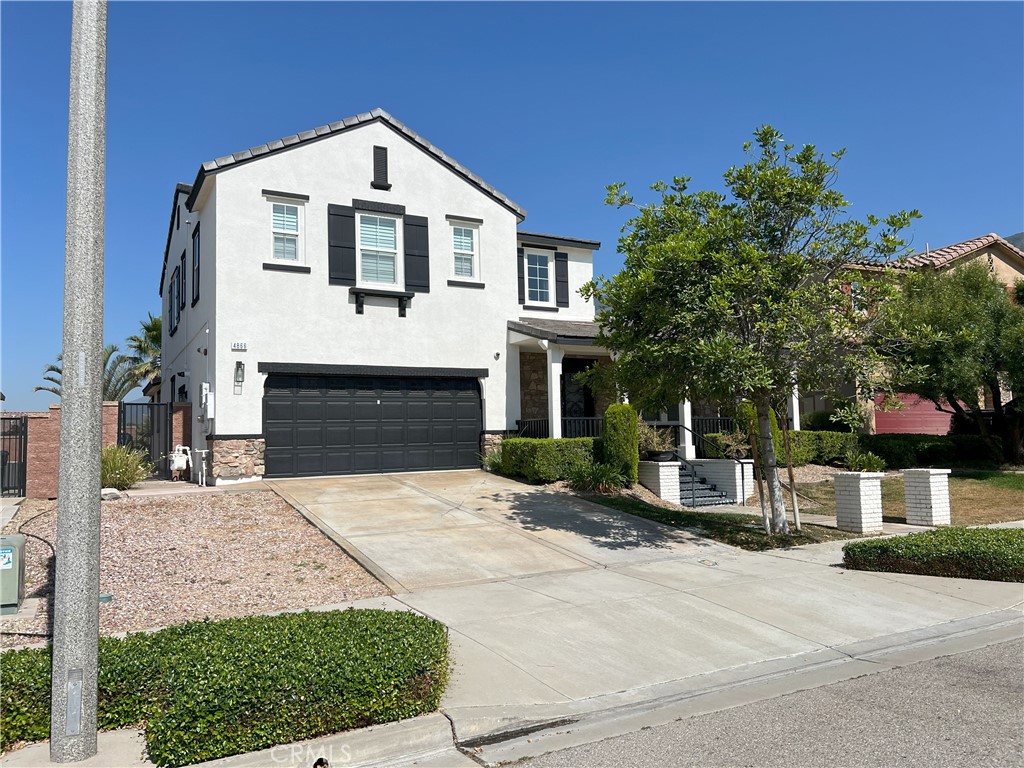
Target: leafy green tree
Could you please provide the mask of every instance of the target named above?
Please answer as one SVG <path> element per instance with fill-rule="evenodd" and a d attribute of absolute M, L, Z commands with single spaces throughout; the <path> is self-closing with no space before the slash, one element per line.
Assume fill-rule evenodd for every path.
<path fill-rule="evenodd" d="M 135 371 L 139 381 L 150 380 L 159 374 L 162 337 L 162 318 L 148 313 L 148 318 L 140 323 L 140 334 L 129 336 L 126 342 L 128 350 L 134 361 Z"/>
<path fill-rule="evenodd" d="M 882 220 L 870 215 L 863 223 L 843 215 L 849 202 L 833 187 L 843 150 L 826 157 L 809 144 L 796 151 L 771 125 L 755 130 L 755 141 L 744 146 L 748 159 L 724 173 L 727 195 L 714 191 L 689 192 L 685 176 L 652 185 L 660 201 L 638 206 L 620 183 L 609 187 L 608 204 L 634 207 L 638 213 L 624 227 L 618 250 L 625 256 L 623 271 L 611 278 L 598 278 L 582 290 L 605 307 L 597 315 L 603 329 L 598 342 L 618 354 L 610 372 L 616 383 L 641 409 L 657 410 L 684 397 L 694 400 L 749 399 L 756 409 L 763 470 L 768 481 L 772 533 L 789 532 L 770 426 L 771 407 L 782 405 L 793 388 L 835 390 L 842 381 L 868 382 L 874 366 L 874 351 L 863 343 L 875 315 L 870 309 L 892 289 L 884 266 L 852 293 L 848 263 L 865 258 L 883 264 L 904 247 L 898 233 L 919 213 L 901 211 Z"/>
<path fill-rule="evenodd" d="M 135 363 L 132 357 L 118 353 L 118 346 L 111 344 L 104 347 L 102 392 L 103 401 L 121 401 L 138 385 L 139 381 L 135 368 Z M 62 354 L 58 354 L 56 363 L 46 366 L 43 377 L 50 385 L 33 387 L 33 391 L 46 391 L 61 397 L 62 393 Z"/>
<path fill-rule="evenodd" d="M 979 261 L 960 268 L 941 272 L 930 270 L 907 274 L 897 298 L 885 307 L 886 322 L 877 328 L 880 335 L 888 339 L 889 361 L 893 366 L 893 383 L 899 389 L 929 400 L 942 410 L 976 424 L 981 435 L 990 432 L 982 413 L 987 395 L 993 407 L 993 430 L 1002 439 L 1005 458 L 1011 462 L 1024 462 L 1024 409 L 1003 401 L 1004 387 L 1018 396 L 1024 392 L 1024 308 L 1014 301 L 1003 284 Z M 1024 292 L 1024 282 L 1020 282 L 1016 293 Z"/>

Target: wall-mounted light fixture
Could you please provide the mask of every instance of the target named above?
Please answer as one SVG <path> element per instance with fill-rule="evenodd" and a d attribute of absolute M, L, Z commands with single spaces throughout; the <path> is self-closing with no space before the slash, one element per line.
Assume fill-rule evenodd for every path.
<path fill-rule="evenodd" d="M 234 381 L 236 384 L 240 384 L 244 382 L 245 374 L 245 364 L 241 361 L 236 361 L 235 369 L 234 374 Z"/>

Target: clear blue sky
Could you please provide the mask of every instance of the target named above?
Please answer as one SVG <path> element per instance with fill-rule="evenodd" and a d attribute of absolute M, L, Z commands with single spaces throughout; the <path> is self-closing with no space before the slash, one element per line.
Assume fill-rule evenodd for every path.
<path fill-rule="evenodd" d="M 1024 230 L 1024 3 L 567 4 L 113 3 L 109 6 L 105 339 L 122 345 L 148 311 L 159 312 L 158 282 L 174 183 L 192 182 L 201 162 L 377 107 L 390 112 L 530 211 L 524 229 L 602 240 L 595 271 L 611 274 L 621 266 L 615 243 L 626 213 L 603 206 L 605 184 L 621 180 L 640 193 L 654 180 L 688 174 L 695 188 L 720 187 L 722 171 L 741 160 L 741 145 L 759 123 L 771 122 L 793 142 L 848 149 L 838 186 L 854 203 L 855 215 L 916 207 L 925 215 L 912 232 L 916 246 L 947 244 L 993 231 L 1006 235 Z M 2 339 L 0 381 L 8 410 L 41 410 L 56 398 L 30 390 L 60 349 L 71 4 L 4 2 L 0 6 L 2 29 Z"/>

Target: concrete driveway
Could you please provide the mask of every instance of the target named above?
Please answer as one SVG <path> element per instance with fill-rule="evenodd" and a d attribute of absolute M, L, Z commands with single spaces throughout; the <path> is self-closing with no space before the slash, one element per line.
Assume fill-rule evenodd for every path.
<path fill-rule="evenodd" d="M 548 723 L 565 743 L 564 723 L 573 721 L 572 738 L 602 738 L 612 733 L 600 724 L 603 712 L 672 711 L 667 702 L 714 701 L 713 707 L 732 706 L 740 692 L 761 690 L 754 681 L 779 680 L 778 686 L 810 687 L 902 663 L 914 653 L 940 655 L 943 642 L 984 643 L 1021 637 L 1024 586 L 1012 584 L 842 570 L 842 541 L 764 553 L 745 552 L 578 499 L 478 471 L 277 481 L 268 484 L 396 591 L 393 597 L 376 599 L 370 607 L 419 611 L 449 626 L 453 671 L 442 705 L 461 743 L 479 741 L 485 763 L 513 761 L 534 752 L 536 739 L 526 736 L 505 751 L 485 744 Z"/>
<path fill-rule="evenodd" d="M 282 480 L 267 483 L 397 593 L 491 582 L 511 578 L 620 566 L 724 552 L 729 549 L 690 534 L 637 518 L 617 514 L 601 506 L 479 471 Z"/>

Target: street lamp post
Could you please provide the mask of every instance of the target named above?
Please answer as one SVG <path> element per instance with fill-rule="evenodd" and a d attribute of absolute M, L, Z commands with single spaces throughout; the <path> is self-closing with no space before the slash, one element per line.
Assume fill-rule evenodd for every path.
<path fill-rule="evenodd" d="M 61 414 L 59 461 L 56 567 L 54 597 L 50 756 L 53 762 L 73 762 L 95 755 L 97 748 L 97 689 L 100 522 L 100 453 L 101 449 L 104 243 L 106 30 L 107 8 L 105 0 L 75 0 L 73 4 L 70 79 Z"/>

